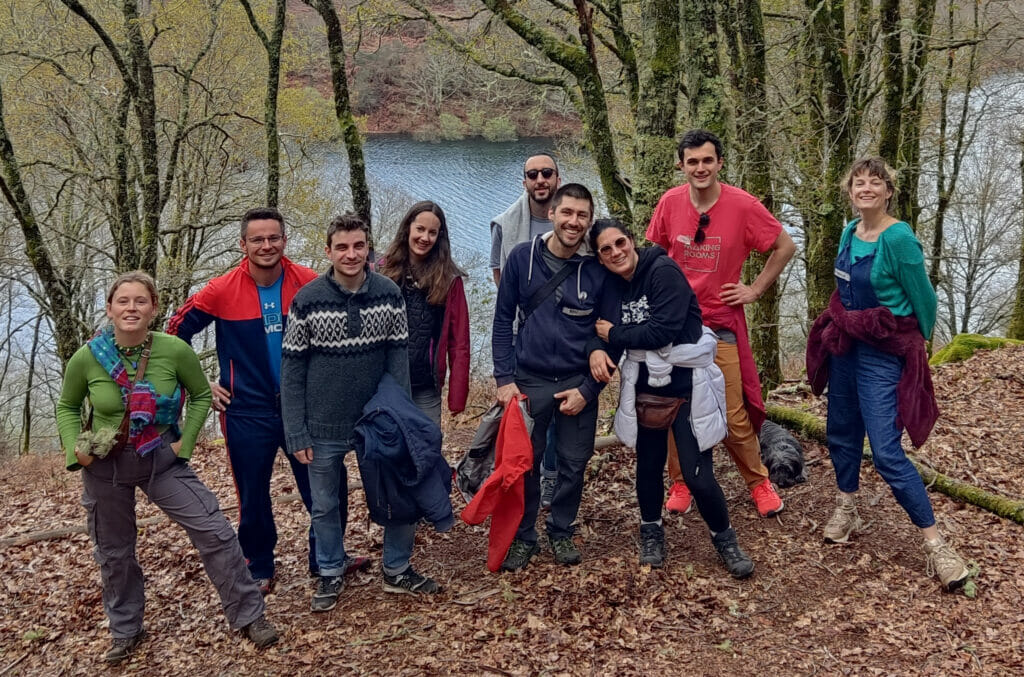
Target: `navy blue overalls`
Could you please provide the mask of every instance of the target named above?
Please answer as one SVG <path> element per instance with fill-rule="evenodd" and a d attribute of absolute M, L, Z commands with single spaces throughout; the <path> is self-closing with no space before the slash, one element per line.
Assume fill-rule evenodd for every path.
<path fill-rule="evenodd" d="M 846 493 L 856 492 L 859 486 L 859 472 L 865 431 L 870 443 L 874 465 L 915 525 L 922 528 L 935 524 L 932 507 L 919 474 L 907 457 L 901 445 L 902 430 L 896 426 L 898 398 L 897 390 L 903 367 L 901 358 L 855 340 L 848 354 L 831 356 L 828 398 L 827 439 L 839 490 Z M 880 306 L 871 281 L 871 273 L 878 249 L 854 262 L 851 255 L 851 244 L 855 236 L 852 232 L 835 260 L 835 274 L 840 300 L 846 310 L 862 310 Z"/>

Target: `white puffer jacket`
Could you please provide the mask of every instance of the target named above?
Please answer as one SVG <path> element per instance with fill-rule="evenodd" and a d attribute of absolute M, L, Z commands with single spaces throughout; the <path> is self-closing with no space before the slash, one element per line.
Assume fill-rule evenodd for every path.
<path fill-rule="evenodd" d="M 614 420 L 614 430 L 620 441 L 631 448 L 636 446 L 638 427 L 636 411 L 636 385 L 639 375 L 639 362 L 646 362 L 649 374 L 648 384 L 654 387 L 662 387 L 670 383 L 672 367 L 692 367 L 692 387 L 690 417 L 691 428 L 701 450 L 708 450 L 727 436 L 727 425 L 724 375 L 714 362 L 718 340 L 715 333 L 705 325 L 698 343 L 670 345 L 657 350 L 627 350 L 621 368 L 621 384 L 619 405 Z"/>

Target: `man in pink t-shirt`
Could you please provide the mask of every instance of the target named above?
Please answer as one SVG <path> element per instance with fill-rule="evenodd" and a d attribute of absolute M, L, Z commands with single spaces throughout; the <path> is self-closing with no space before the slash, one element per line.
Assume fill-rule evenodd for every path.
<path fill-rule="evenodd" d="M 683 136 L 678 146 L 679 168 L 685 173 L 687 184 L 668 190 L 659 201 L 646 233 L 647 239 L 665 248 L 682 269 L 697 296 L 705 324 L 719 335 L 716 363 L 725 375 L 728 425 L 729 430 L 725 444 L 744 479 L 761 516 L 769 517 L 783 510 L 783 503 L 768 478 L 768 472 L 760 459 L 758 436 L 765 412 L 757 369 L 750 346 L 743 306 L 756 300 L 775 282 L 796 250 L 793 240 L 757 198 L 736 187 L 721 183 L 717 177 L 723 165 L 722 144 L 713 133 L 694 129 Z M 670 437 L 669 465 L 673 486 L 666 504 L 670 511 L 686 512 L 693 501 L 683 481 Z M 744 261 L 753 250 L 771 253 L 762 271 L 749 287 L 740 281 Z"/>

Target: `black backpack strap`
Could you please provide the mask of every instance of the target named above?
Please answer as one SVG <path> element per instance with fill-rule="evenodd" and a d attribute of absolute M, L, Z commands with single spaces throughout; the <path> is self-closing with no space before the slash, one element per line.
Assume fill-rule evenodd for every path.
<path fill-rule="evenodd" d="M 566 262 L 547 282 L 534 292 L 525 306 L 521 306 L 519 323 L 520 327 L 530 315 L 557 289 L 559 285 L 571 275 L 574 270 L 578 269 L 578 265 L 574 262 Z"/>

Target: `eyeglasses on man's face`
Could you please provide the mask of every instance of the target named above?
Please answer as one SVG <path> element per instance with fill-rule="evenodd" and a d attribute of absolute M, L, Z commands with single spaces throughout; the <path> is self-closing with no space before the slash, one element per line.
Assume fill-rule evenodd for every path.
<path fill-rule="evenodd" d="M 255 236 L 246 238 L 246 242 L 251 245 L 259 247 L 265 244 L 275 245 L 280 244 L 283 240 L 285 236 L 278 234 L 264 237 L 260 236 Z"/>
<path fill-rule="evenodd" d="M 535 169 L 525 170 L 525 176 L 530 180 L 536 180 L 539 175 L 546 179 L 549 179 L 556 174 L 556 170 L 552 168 L 545 168 L 541 169 Z"/>
<path fill-rule="evenodd" d="M 697 244 L 701 244 L 705 239 L 705 229 L 710 225 L 710 217 L 706 212 L 699 215 L 698 225 L 698 229 L 694 237 L 694 242 Z"/>

